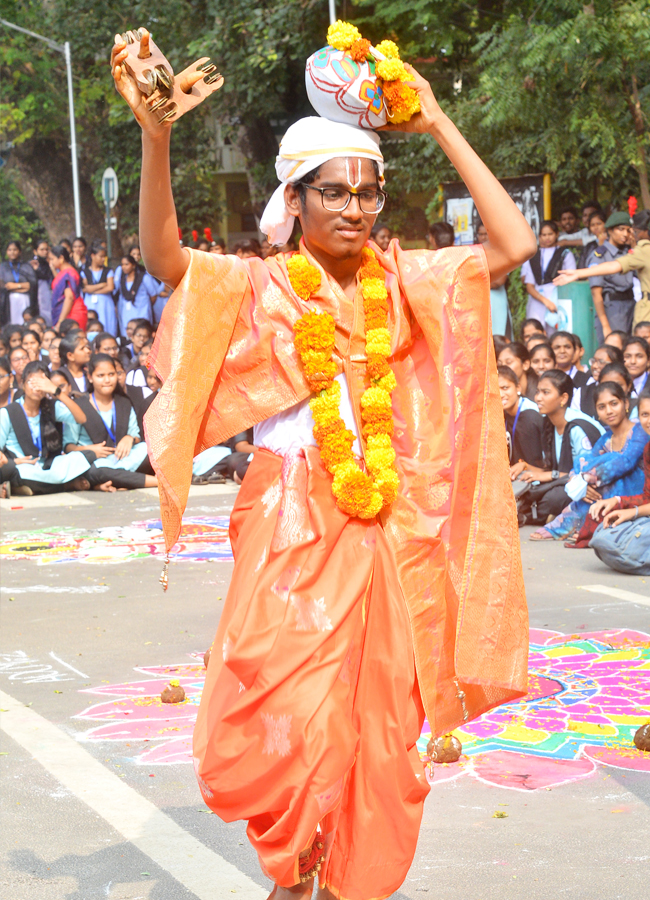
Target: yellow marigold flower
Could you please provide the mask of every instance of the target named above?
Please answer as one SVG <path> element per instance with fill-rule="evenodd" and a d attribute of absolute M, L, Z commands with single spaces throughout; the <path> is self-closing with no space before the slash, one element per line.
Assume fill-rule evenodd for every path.
<path fill-rule="evenodd" d="M 372 479 L 358 467 L 353 460 L 340 465 L 334 476 L 332 489 L 340 509 L 349 515 L 364 518 L 372 518 L 383 508 L 383 495 L 375 489 Z"/>
<path fill-rule="evenodd" d="M 368 355 L 381 355 L 385 357 L 389 356 L 391 352 L 391 338 L 390 333 L 387 328 L 382 328 L 369 329 L 366 334 L 366 351 Z"/>
<path fill-rule="evenodd" d="M 396 44 L 390 40 L 383 40 L 374 48 L 389 59 L 399 59 L 399 50 Z"/>
<path fill-rule="evenodd" d="M 312 310 L 301 317 L 294 325 L 294 344 L 299 354 L 311 351 L 319 351 L 330 356 L 334 347 L 335 335 L 335 323 L 333 317 L 328 313 L 319 313 Z"/>
<path fill-rule="evenodd" d="M 378 77 L 385 81 L 390 81 L 401 80 L 406 71 L 402 61 L 398 59 L 388 59 L 377 62 L 376 69 L 376 73 Z"/>
<path fill-rule="evenodd" d="M 389 505 L 394 502 L 398 492 L 399 486 L 399 477 L 397 472 L 393 468 L 383 471 L 375 480 L 375 486 L 380 492 L 383 498 L 385 505 Z"/>
<path fill-rule="evenodd" d="M 368 450 L 366 454 L 366 461 L 369 469 L 376 478 L 381 472 L 390 468 L 394 463 L 396 456 L 395 452 L 392 448 L 386 449 Z"/>
<path fill-rule="evenodd" d="M 362 292 L 365 300 L 383 300 L 387 298 L 388 293 L 383 279 L 375 278 L 362 279 Z"/>
<path fill-rule="evenodd" d="M 390 448 L 392 445 L 391 438 L 386 434 L 381 434 L 379 435 L 373 435 L 369 437 L 367 443 L 368 449 L 373 450 L 384 448 Z"/>
<path fill-rule="evenodd" d="M 379 387 L 374 386 L 366 389 L 361 398 L 361 405 L 363 410 L 376 411 L 384 412 L 391 407 L 391 398 L 389 393 Z"/>
<path fill-rule="evenodd" d="M 388 373 L 380 378 L 377 385 L 382 388 L 386 391 L 390 393 L 395 389 L 397 385 L 396 378 L 394 373 L 391 369 Z"/>
<path fill-rule="evenodd" d="M 327 43 L 335 49 L 343 51 L 349 50 L 354 43 L 362 39 L 361 33 L 354 25 L 338 20 L 334 24 L 329 26 L 327 34 Z"/>
<path fill-rule="evenodd" d="M 321 282 L 321 275 L 319 270 L 308 262 L 306 258 L 299 254 L 296 254 L 287 261 L 287 268 L 291 285 L 296 294 L 304 300 L 308 299 L 312 293 L 316 291 L 320 286 Z"/>

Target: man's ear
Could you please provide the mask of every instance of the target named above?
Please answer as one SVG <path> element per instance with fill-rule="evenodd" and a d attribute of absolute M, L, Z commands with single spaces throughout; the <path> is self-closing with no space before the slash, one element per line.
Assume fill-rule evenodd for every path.
<path fill-rule="evenodd" d="M 299 191 L 295 185 L 291 184 L 287 184 L 285 187 L 285 192 L 284 194 L 286 207 L 291 215 L 298 217 L 301 211 L 301 203 Z"/>

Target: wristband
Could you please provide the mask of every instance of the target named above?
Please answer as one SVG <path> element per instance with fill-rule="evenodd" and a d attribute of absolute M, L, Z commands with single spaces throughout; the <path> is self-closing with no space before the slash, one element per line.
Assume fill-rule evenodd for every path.
<path fill-rule="evenodd" d="M 635 506 L 635 514 L 634 519 L 638 518 L 639 514 L 639 507 L 637 506 Z"/>

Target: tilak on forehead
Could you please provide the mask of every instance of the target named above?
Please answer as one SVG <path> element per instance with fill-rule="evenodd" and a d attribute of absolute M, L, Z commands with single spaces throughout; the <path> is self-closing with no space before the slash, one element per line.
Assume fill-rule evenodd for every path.
<path fill-rule="evenodd" d="M 291 126 L 282 139 L 276 161 L 276 173 L 281 183 L 272 196 L 261 218 L 260 230 L 267 235 L 270 244 L 281 245 L 287 242 L 291 236 L 295 219 L 285 205 L 285 185 L 300 182 L 305 175 L 331 159 L 345 158 L 347 181 L 354 190 L 362 183 L 362 159 L 370 159 L 378 164 L 380 183 L 383 183 L 384 161 L 379 146 L 379 138 L 373 131 L 319 117 L 306 117 Z"/>

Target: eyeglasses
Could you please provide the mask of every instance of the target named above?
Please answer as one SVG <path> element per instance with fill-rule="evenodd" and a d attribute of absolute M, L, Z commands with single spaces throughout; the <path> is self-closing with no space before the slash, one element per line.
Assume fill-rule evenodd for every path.
<path fill-rule="evenodd" d="M 323 207 L 327 210 L 339 212 L 345 210 L 351 202 L 353 195 L 357 198 L 361 212 L 372 214 L 377 214 L 383 209 L 387 195 L 385 191 L 379 190 L 350 191 L 343 188 L 320 188 L 300 182 L 296 184 L 303 187 L 320 193 Z"/>

